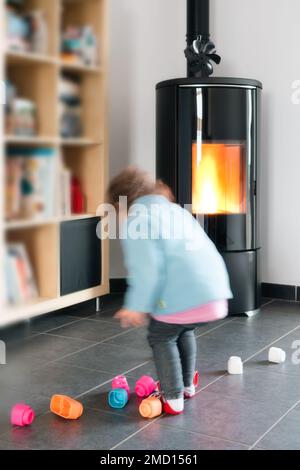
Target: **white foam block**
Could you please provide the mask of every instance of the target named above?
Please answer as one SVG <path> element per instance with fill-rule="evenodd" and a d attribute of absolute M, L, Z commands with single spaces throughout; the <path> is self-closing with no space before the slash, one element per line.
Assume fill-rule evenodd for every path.
<path fill-rule="evenodd" d="M 269 362 L 280 364 L 285 362 L 286 358 L 286 354 L 285 351 L 279 348 L 273 347 L 269 348 L 268 357 Z"/>
<path fill-rule="evenodd" d="M 243 363 L 241 358 L 236 356 L 231 356 L 228 362 L 228 373 L 231 375 L 239 375 L 243 374 Z"/>

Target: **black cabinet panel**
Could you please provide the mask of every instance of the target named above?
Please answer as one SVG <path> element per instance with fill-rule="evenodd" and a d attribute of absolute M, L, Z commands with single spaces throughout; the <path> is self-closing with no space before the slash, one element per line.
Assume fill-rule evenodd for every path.
<path fill-rule="evenodd" d="M 93 218 L 91 219 L 83 219 L 75 221 L 63 222 L 61 226 L 61 295 L 65 295 L 97 286 L 101 285 L 101 241 L 97 238 L 96 230 L 99 218 Z"/>

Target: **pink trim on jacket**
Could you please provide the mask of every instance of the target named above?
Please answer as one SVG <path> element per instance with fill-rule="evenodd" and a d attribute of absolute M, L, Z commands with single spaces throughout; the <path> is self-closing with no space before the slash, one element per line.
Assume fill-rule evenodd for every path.
<path fill-rule="evenodd" d="M 181 312 L 174 314 L 163 315 L 157 316 L 153 316 L 154 319 L 161 322 L 173 324 L 185 324 L 204 323 L 211 322 L 223 319 L 228 315 L 228 300 L 222 300 L 220 301 L 215 301 L 208 304 L 204 305 Z"/>

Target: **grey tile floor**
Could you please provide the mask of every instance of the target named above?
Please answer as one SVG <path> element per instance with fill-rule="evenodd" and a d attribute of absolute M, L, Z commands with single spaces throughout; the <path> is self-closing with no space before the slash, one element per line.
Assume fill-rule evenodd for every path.
<path fill-rule="evenodd" d="M 137 378 L 145 374 L 156 375 L 144 328 L 123 331 L 112 316 L 123 300 L 116 295 L 104 299 L 102 312 L 96 314 L 94 303 L 83 304 L 77 307 L 37 319 L 10 329 L 0 330 L 0 338 L 7 344 L 7 364 L 0 366 L 0 450 L 5 449 L 154 449 L 166 450 L 175 449 L 300 449 L 300 364 L 300 303 L 271 300 L 265 303 L 260 314 L 254 318 L 234 317 L 221 322 L 203 326 L 197 330 L 198 354 L 198 367 L 200 374 L 200 386 L 194 399 L 186 403 L 185 413 L 177 417 L 163 416 L 152 421 L 145 421 L 138 415 L 138 402 L 134 394 L 125 410 L 111 410 L 106 403 L 113 376 L 125 372 L 132 388 Z M 66 422 L 48 412 L 50 399 L 53 393 L 67 394 L 82 401 L 85 414 L 77 422 Z M 12 428 L 9 422 L 9 412 L 12 405 L 20 401 L 27 402 L 35 409 L 37 417 L 30 429 Z M 240 355 L 245 362 L 243 376 L 227 376 L 226 363 L 230 355 Z M 272 344 L 281 347 L 287 351 L 287 361 L 280 366 L 267 363 L 267 351 Z"/>

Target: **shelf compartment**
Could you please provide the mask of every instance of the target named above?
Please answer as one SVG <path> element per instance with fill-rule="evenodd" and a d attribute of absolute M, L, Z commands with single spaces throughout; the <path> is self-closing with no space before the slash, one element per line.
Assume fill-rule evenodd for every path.
<path fill-rule="evenodd" d="M 62 16 L 62 26 L 63 30 L 70 25 L 74 25 L 77 27 L 82 27 L 88 24 L 88 25 L 92 26 L 94 32 L 99 41 L 98 46 L 98 58 L 96 67 L 100 66 L 100 63 L 103 56 L 104 45 L 98 38 L 103 38 L 104 28 L 104 4 L 103 0 L 92 0 L 88 1 L 75 0 L 72 1 L 62 0 L 63 7 Z M 82 65 L 87 69 L 83 63 Z"/>
<path fill-rule="evenodd" d="M 26 0 L 23 4 L 20 9 L 21 13 L 25 15 L 33 11 L 38 10 L 43 12 L 47 26 L 48 32 L 48 42 L 46 54 L 40 54 L 36 53 L 36 55 L 44 56 L 46 57 L 51 56 L 57 56 L 59 48 L 59 15 L 60 11 L 59 6 L 59 2 L 56 0 Z M 34 55 L 36 52 L 24 52 L 24 55 Z M 9 53 L 15 53 L 15 50 L 10 51 L 9 49 Z M 22 53 L 20 51 L 20 56 Z"/>
<path fill-rule="evenodd" d="M 69 146 L 70 147 L 84 146 L 101 145 L 102 143 L 101 141 L 97 141 L 90 139 L 82 137 L 83 138 L 79 137 L 80 138 L 62 138 L 60 141 L 61 145 L 65 147 Z"/>
<path fill-rule="evenodd" d="M 105 109 L 104 104 L 103 87 L 104 79 L 102 75 L 94 74 L 80 74 L 77 72 L 70 71 L 61 73 L 64 77 L 77 84 L 79 89 L 78 98 L 80 101 L 80 122 L 81 132 L 79 136 L 62 137 L 62 142 L 66 143 L 69 141 L 75 143 L 98 143 L 103 141 L 104 137 L 104 113 Z M 95 106 L 95 102 L 97 102 L 97 106 Z"/>
<path fill-rule="evenodd" d="M 18 96 L 32 100 L 37 105 L 37 135 L 28 137 L 9 135 L 8 139 L 23 142 L 27 140 L 30 144 L 32 140 L 37 142 L 45 138 L 56 139 L 58 132 L 58 123 L 57 108 L 56 104 L 57 100 L 57 70 L 53 65 L 45 64 L 22 64 L 17 63 L 8 65 L 7 70 L 7 77 L 17 88 L 18 92 Z"/>
<path fill-rule="evenodd" d="M 58 64 L 58 58 L 55 56 L 53 56 L 31 52 L 26 52 L 6 50 L 6 65 L 21 64 L 26 64 L 30 63 L 34 64 L 38 63 L 45 64 Z"/>
<path fill-rule="evenodd" d="M 82 214 L 73 214 L 66 216 L 57 217 L 49 219 L 31 220 L 15 220 L 4 223 L 4 231 L 13 231 L 32 228 L 40 226 L 45 226 L 49 225 L 58 224 L 62 222 L 73 221 L 85 219 L 89 219 L 95 217 L 95 214 L 84 213 Z"/>
<path fill-rule="evenodd" d="M 58 138 L 45 136 L 39 135 L 41 136 L 36 136 L 28 137 L 24 136 L 6 135 L 4 138 L 4 142 L 11 145 L 18 146 L 28 146 L 26 145 L 33 146 L 56 146 L 58 145 L 60 141 Z"/>
<path fill-rule="evenodd" d="M 68 72 L 73 72 L 81 74 L 88 73 L 95 74 L 99 74 L 103 71 L 101 67 L 99 66 L 87 66 L 83 64 L 79 63 L 71 63 L 66 61 L 60 60 L 59 64 L 62 70 Z"/>
<path fill-rule="evenodd" d="M 54 218 L 53 219 L 49 219 L 45 220 L 46 219 L 34 220 L 15 220 L 9 221 L 5 223 L 4 227 L 6 231 L 19 230 L 32 228 L 45 225 L 49 225 L 53 224 L 58 223 L 58 219 Z"/>
<path fill-rule="evenodd" d="M 58 294 L 59 253 L 58 240 L 58 227 L 55 225 L 44 225 L 46 226 L 24 227 L 22 231 L 16 230 L 6 232 L 6 239 L 8 243 L 21 243 L 25 245 L 27 252 L 35 278 L 38 290 L 38 294 L 40 298 L 55 298 Z M 37 303 L 38 299 L 32 299 L 31 304 Z M 22 308 L 25 305 L 21 304 L 16 307 Z"/>
<path fill-rule="evenodd" d="M 74 176 L 78 179 L 85 197 L 86 203 L 85 212 L 96 214 L 97 208 L 103 200 L 104 193 L 103 182 L 103 162 L 102 164 L 103 151 L 102 146 L 89 146 L 87 147 L 79 147 L 75 148 L 69 147 L 65 148 L 63 152 L 63 158 L 66 165 L 71 171 Z"/>
<path fill-rule="evenodd" d="M 87 24 L 91 25 L 95 34 L 98 39 L 98 58 L 97 65 L 93 67 L 89 67 L 83 64 L 68 64 L 62 61 L 62 71 L 79 79 L 80 85 L 80 95 L 82 106 L 82 136 L 95 142 L 103 141 L 105 135 L 104 128 L 105 121 L 104 118 L 106 112 L 104 91 L 105 79 L 105 75 L 103 66 L 106 62 L 105 49 L 105 21 L 106 13 L 105 8 L 106 2 L 102 0 L 90 0 L 89 2 L 79 1 L 63 1 L 62 24 L 63 31 L 68 25 L 74 25 L 81 27 Z"/>
<path fill-rule="evenodd" d="M 103 91 L 104 90 L 103 83 L 104 78 L 91 74 L 81 76 L 81 89 L 82 113 L 83 135 L 87 138 L 96 141 L 103 141 L 105 136 L 105 123 L 104 119 L 105 113 L 105 101 Z M 95 99 L 98 104 L 99 105 L 95 106 Z"/>

